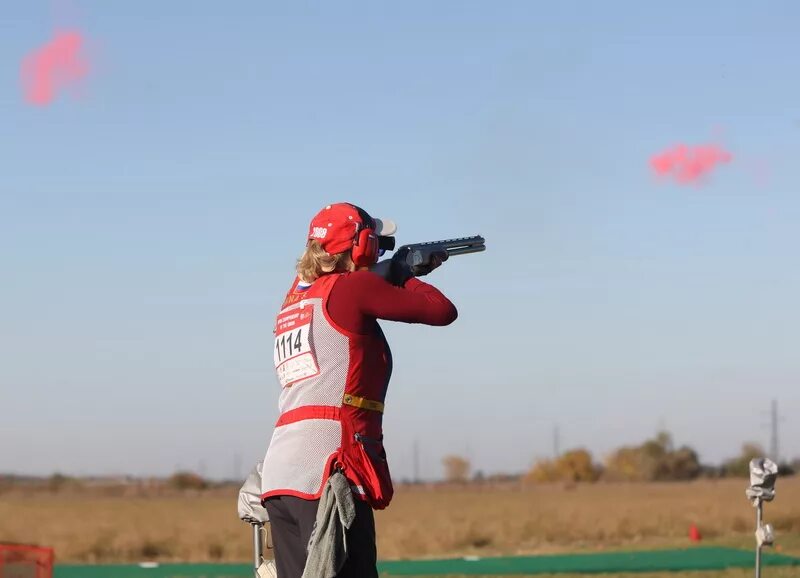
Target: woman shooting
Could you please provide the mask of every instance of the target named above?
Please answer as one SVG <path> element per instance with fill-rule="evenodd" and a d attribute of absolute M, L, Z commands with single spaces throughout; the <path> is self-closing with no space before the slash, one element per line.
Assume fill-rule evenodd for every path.
<path fill-rule="evenodd" d="M 297 272 L 276 319 L 274 357 L 278 380 L 282 388 L 279 399 L 280 414 L 265 456 L 262 474 L 262 501 L 269 515 L 277 571 L 279 578 L 302 578 L 307 559 L 307 550 L 326 485 L 341 479 L 354 506 L 354 516 L 345 533 L 346 556 L 330 562 L 338 578 L 378 578 L 373 509 L 385 509 L 392 499 L 393 488 L 383 443 L 382 420 L 386 394 L 392 371 L 392 353 L 377 320 L 445 326 L 457 319 L 457 308 L 436 288 L 416 278 L 437 268 L 447 257 L 446 253 L 434 255 L 429 264 L 412 269 L 398 258 L 392 261 L 391 282 L 369 269 L 377 262 L 383 242 L 397 230 L 392 222 L 374 219 L 362 209 L 344 202 L 327 206 L 311 220 L 305 250 L 297 265 Z"/>

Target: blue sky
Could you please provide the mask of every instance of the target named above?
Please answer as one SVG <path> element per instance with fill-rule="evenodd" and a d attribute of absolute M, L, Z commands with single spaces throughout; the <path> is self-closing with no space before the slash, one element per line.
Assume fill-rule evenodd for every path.
<path fill-rule="evenodd" d="M 792 2 L 741 3 L 533 2 L 272 3 L 266 2 L 14 2 L 0 8 L 0 298 L 0 472 L 166 474 L 181 466 L 219 477 L 243 473 L 263 455 L 277 412 L 278 386 L 272 368 L 270 329 L 312 215 L 330 201 L 348 200 L 398 222 L 400 243 L 483 233 L 488 251 L 451 260 L 429 278 L 457 303 L 461 317 L 447 329 L 385 324 L 397 360 L 384 420 L 390 464 L 397 478 L 412 474 L 412 444 L 420 444 L 422 476 L 438 477 L 445 453 L 467 454 L 483 472 L 519 471 L 552 452 L 552 427 L 560 425 L 562 448 L 587 447 L 600 459 L 615 446 L 639 442 L 663 426 L 712 464 L 736 453 L 743 440 L 769 443 L 766 414 L 773 396 L 787 417 L 800 412 L 798 269 L 800 82 L 793 72 L 800 43 L 794 28 L 800 9 Z M 19 61 L 64 25 L 78 26 L 88 38 L 93 70 L 80 95 L 65 94 L 46 109 L 25 104 L 19 85 Z M 722 143 L 735 157 L 700 187 L 657 182 L 649 172 L 648 157 L 678 143 Z M 781 426 L 783 455 L 799 455 L 800 423 L 788 418 Z"/>

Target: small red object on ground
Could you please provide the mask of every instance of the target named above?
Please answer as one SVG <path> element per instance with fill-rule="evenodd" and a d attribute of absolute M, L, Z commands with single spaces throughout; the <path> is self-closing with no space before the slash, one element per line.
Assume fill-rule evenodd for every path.
<path fill-rule="evenodd" d="M 15 544 L 0 544 L 0 578 L 12 577 L 17 578 L 52 578 L 53 572 L 54 553 L 53 549 L 31 545 Z"/>
<path fill-rule="evenodd" d="M 702 539 L 701 533 L 695 524 L 691 524 L 689 531 L 689 537 L 692 542 L 700 542 Z"/>

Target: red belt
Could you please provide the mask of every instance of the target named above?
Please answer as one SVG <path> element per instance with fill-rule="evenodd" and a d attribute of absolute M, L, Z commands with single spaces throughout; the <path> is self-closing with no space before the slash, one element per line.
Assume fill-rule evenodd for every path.
<path fill-rule="evenodd" d="M 340 408 L 335 406 L 320 406 L 311 405 L 299 407 L 281 414 L 276 423 L 276 427 L 286 425 L 300 421 L 310 419 L 317 419 L 340 420 Z"/>

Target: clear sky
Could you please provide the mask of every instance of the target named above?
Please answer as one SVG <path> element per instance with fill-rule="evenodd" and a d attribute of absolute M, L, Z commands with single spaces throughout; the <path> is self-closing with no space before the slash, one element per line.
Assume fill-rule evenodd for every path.
<path fill-rule="evenodd" d="M 384 423 L 390 464 L 396 478 L 412 475 L 412 444 L 419 442 L 423 477 L 438 477 L 445 453 L 465 454 L 484 472 L 515 472 L 552 453 L 554 424 L 560 425 L 562 449 L 584 446 L 601 458 L 618 445 L 640 442 L 662 426 L 712 464 L 736 453 L 744 440 L 768 443 L 767 412 L 772 397 L 780 401 L 783 456 L 800 455 L 800 396 L 799 223 L 800 83 L 797 72 L 799 6 L 793 2 L 326 2 L 5 2 L 0 13 L 0 472 L 165 475 L 182 466 L 216 477 L 242 475 L 265 451 L 276 415 L 279 390 L 272 365 L 272 324 L 313 213 L 331 201 L 349 200 L 398 223 L 400 243 L 483 233 L 488 252 L 454 258 L 428 278 L 456 302 L 461 317 L 447 329 L 384 323 L 396 359 Z M 64 93 L 48 107 L 31 106 L 23 99 L 19 77 L 21 59 L 68 24 L 85 33 L 92 72 L 78 94 Z M 699 187 L 660 182 L 651 175 L 648 158 L 674 144 L 721 143 L 734 157 Z"/>

